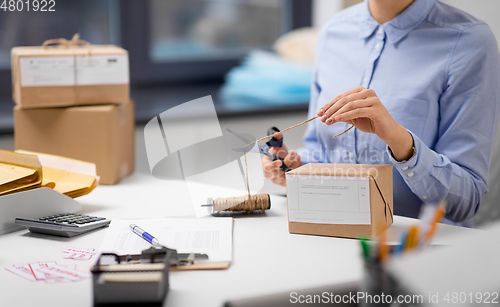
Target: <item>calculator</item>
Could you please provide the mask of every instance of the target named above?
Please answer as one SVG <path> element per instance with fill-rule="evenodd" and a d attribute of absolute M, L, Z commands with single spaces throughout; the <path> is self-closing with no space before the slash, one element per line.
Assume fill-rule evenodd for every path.
<path fill-rule="evenodd" d="M 15 224 L 28 228 L 31 232 L 47 234 L 66 237 L 71 237 L 102 227 L 108 226 L 111 220 L 101 217 L 71 213 L 67 213 L 63 214 L 58 214 L 35 219 L 15 218 Z"/>

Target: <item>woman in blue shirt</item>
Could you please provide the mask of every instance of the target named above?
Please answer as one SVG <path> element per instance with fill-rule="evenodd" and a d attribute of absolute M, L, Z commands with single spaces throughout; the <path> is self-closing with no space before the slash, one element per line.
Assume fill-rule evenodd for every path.
<path fill-rule="evenodd" d="M 500 60 L 497 42 L 487 24 L 457 9 L 434 0 L 368 0 L 337 14 L 321 31 L 318 41 L 309 112 L 310 118 L 319 114 L 322 118 L 311 121 L 305 135 L 305 147 L 289 154 L 285 147 L 275 149 L 274 153 L 285 157 L 285 164 L 292 168 L 311 162 L 382 164 L 394 164 L 394 214 L 417 218 L 422 203 L 436 203 L 447 196 L 448 204 L 445 221 L 472 227 L 472 218 L 488 188 L 487 179 L 492 146 L 500 112 Z M 265 157 L 263 163 L 266 176 L 278 184 L 285 185 L 284 175 L 279 169 L 280 161 L 271 162 Z M 348 128 L 353 123 L 355 128 L 336 138 L 332 137 Z"/>

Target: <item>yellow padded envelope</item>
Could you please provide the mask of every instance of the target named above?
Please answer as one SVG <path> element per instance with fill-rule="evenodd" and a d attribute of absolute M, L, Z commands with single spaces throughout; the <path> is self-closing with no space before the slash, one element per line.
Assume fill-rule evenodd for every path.
<path fill-rule="evenodd" d="M 0 195 L 5 195 L 10 193 L 19 192 L 28 189 L 42 186 L 42 168 L 37 156 L 29 154 L 24 154 L 1 150 L 0 151 Z"/>
<path fill-rule="evenodd" d="M 26 151 L 16 151 L 18 152 L 37 155 L 42 165 L 43 177 L 43 185 L 49 185 L 54 182 L 55 184 L 54 190 L 73 198 L 85 195 L 89 193 L 99 185 L 99 176 L 96 175 L 96 169 L 94 163 L 87 162 L 59 156 Z"/>

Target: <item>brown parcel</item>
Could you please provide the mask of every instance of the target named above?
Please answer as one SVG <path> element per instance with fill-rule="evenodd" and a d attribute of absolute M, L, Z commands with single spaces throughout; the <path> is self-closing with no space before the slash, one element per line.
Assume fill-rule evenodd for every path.
<path fill-rule="evenodd" d="M 365 177 L 369 178 L 371 224 L 367 225 L 331 224 L 326 224 L 299 222 L 294 222 L 290 221 L 290 203 L 288 204 L 289 228 L 290 233 L 330 236 L 353 238 L 365 237 L 372 238 L 391 225 L 393 221 L 393 180 L 392 165 L 341 164 L 311 163 L 302 166 L 287 173 L 287 182 L 289 176 L 302 175 L 325 176 L 325 174 L 332 176 Z M 287 186 L 287 196 L 290 193 Z"/>
<path fill-rule="evenodd" d="M 132 172 L 134 168 L 134 110 L 133 101 L 126 104 L 61 108 L 29 109 L 22 109 L 18 106 L 14 107 L 15 133 L 15 145 L 16 149 L 52 154 L 95 163 L 101 184 L 113 184 L 123 177 Z"/>
<path fill-rule="evenodd" d="M 23 108 L 31 108 L 118 103 L 126 103 L 129 99 L 129 83 L 128 52 L 122 48 L 111 45 L 91 45 L 89 46 L 73 46 L 68 48 L 60 47 L 16 47 L 11 50 L 13 95 L 13 100 Z M 83 67 L 94 76 L 86 75 L 87 79 L 80 85 L 74 83 L 68 84 L 71 77 L 78 79 L 75 67 Z M 32 82 L 26 86 L 22 86 L 22 73 L 34 73 Z M 109 65 L 102 65 L 107 61 L 99 62 L 98 58 L 107 55 L 114 55 L 118 57 L 108 59 Z M 20 61 L 23 57 L 36 60 L 33 62 L 22 62 L 27 66 L 23 68 Z M 89 61 L 84 65 L 77 65 L 77 58 Z M 61 63 L 48 63 L 52 59 L 63 59 Z M 36 63 L 37 58 L 46 62 Z M 69 59 L 70 63 L 66 63 L 64 59 Z M 65 72 L 67 75 L 69 70 L 69 78 L 65 77 Z M 92 78 L 96 78 L 93 82 Z"/>

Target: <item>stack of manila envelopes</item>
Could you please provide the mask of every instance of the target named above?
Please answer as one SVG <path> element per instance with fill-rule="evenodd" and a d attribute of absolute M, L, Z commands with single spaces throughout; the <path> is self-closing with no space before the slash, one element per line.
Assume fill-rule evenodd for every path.
<path fill-rule="evenodd" d="M 8 151 L 0 150 L 0 196 L 12 193 L 19 192 L 29 189 L 40 187 L 42 186 L 42 167 L 39 160 L 36 156 L 16 153 Z"/>
<path fill-rule="evenodd" d="M 95 164 L 78 160 L 52 155 L 26 151 L 9 152 L 7 151 L 0 151 L 0 165 L 5 164 L 9 167 L 14 167 L 30 174 L 26 169 L 33 169 L 37 166 L 37 177 L 33 175 L 20 177 L 13 176 L 12 171 L 9 175 L 2 173 L 0 179 L 0 196 L 4 186 L 7 188 L 4 194 L 6 194 L 38 187 L 49 187 L 60 193 L 68 196 L 74 198 L 88 194 L 99 185 L 99 178 L 96 174 Z M 5 157 L 10 158 L 6 164 Z M 38 178 L 37 182 L 32 178 Z"/>

